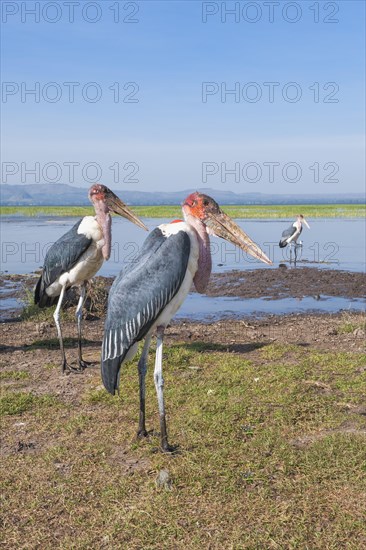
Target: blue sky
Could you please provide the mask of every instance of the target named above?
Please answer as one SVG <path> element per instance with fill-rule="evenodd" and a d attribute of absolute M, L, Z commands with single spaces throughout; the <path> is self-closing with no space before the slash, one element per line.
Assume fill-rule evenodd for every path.
<path fill-rule="evenodd" d="M 80 186 L 89 186 L 94 177 L 115 189 L 135 189 L 143 191 L 174 190 L 196 187 L 210 187 L 238 192 L 291 193 L 364 192 L 364 91 L 365 3 L 360 1 L 316 2 L 273 2 L 273 19 L 271 23 L 269 2 L 203 2 L 197 1 L 75 2 L 74 22 L 70 22 L 69 7 L 61 0 L 54 2 L 28 2 L 3 2 L 2 45 L 3 110 L 2 133 L 3 182 L 15 184 L 58 180 Z M 39 86 L 39 102 L 30 94 L 22 96 L 26 90 Z M 25 4 L 28 10 L 39 9 L 39 22 L 23 9 Z M 74 82 L 74 103 L 69 100 L 70 86 L 64 82 Z M 269 100 L 269 83 L 273 83 L 273 101 Z M 225 15 L 225 10 L 239 9 L 235 15 Z M 95 93 L 102 94 L 98 101 L 92 102 Z M 35 175 L 27 172 L 37 163 Z M 116 102 L 116 82 L 121 95 Z M 225 90 L 236 89 L 236 94 L 225 94 Z M 76 163 L 72 179 L 70 163 Z M 118 3 L 119 21 L 114 20 Z M 51 102 L 57 93 L 60 100 Z"/>

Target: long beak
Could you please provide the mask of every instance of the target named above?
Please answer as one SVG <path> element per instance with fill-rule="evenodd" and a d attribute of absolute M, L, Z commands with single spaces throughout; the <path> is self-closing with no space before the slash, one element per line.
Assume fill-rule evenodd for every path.
<path fill-rule="evenodd" d="M 302 220 L 307 227 L 309 230 L 310 228 L 310 226 L 304 217 L 303 220 Z"/>
<path fill-rule="evenodd" d="M 271 266 L 272 262 L 254 241 L 227 215 L 222 211 L 218 214 L 208 214 L 208 217 L 203 221 L 215 235 L 224 239 L 232 243 L 254 257 Z"/>
<path fill-rule="evenodd" d="M 148 229 L 144 223 L 127 207 L 127 205 L 120 200 L 119 197 L 112 192 L 110 192 L 106 197 L 106 203 L 109 209 L 115 213 L 121 216 L 134 223 L 140 227 L 148 231 Z"/>

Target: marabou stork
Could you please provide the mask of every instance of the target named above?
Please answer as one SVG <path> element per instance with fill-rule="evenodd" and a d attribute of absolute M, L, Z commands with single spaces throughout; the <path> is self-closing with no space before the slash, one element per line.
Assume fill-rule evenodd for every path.
<path fill-rule="evenodd" d="M 297 215 L 296 220 L 291 226 L 282 233 L 282 237 L 279 243 L 279 247 L 282 248 L 287 247 L 285 246 L 290 245 L 290 264 L 292 260 L 292 246 L 294 249 L 295 265 L 297 258 L 297 249 L 302 246 L 301 242 L 297 244 L 297 241 L 302 231 L 302 225 L 303 223 L 310 229 L 309 223 L 305 220 L 304 216 L 300 214 L 301 215 Z"/>
<path fill-rule="evenodd" d="M 202 294 L 207 286 L 212 268 L 209 235 L 219 236 L 236 245 L 254 257 L 268 264 L 272 263 L 262 251 L 219 206 L 212 198 L 206 195 L 196 192 L 187 197 L 182 206 L 184 220 L 176 220 L 168 224 L 160 225 L 148 236 L 134 262 L 124 268 L 114 282 L 109 293 L 108 308 L 103 339 L 101 363 L 101 371 L 103 383 L 108 392 L 113 395 L 118 388 L 121 364 L 133 357 L 137 351 L 139 341 L 146 339 L 138 366 L 140 407 L 138 433 L 139 437 L 147 436 L 145 421 L 145 377 L 147 370 L 147 358 L 152 335 L 156 331 L 157 339 L 154 379 L 157 394 L 160 418 L 161 446 L 163 451 L 170 452 L 175 450 L 168 443 L 163 392 L 162 358 L 164 330 L 187 296 L 193 282 L 197 291 Z"/>
<path fill-rule="evenodd" d="M 46 255 L 43 270 L 35 288 L 34 301 L 41 308 L 51 306 L 57 302 L 54 318 L 58 335 L 62 357 L 62 372 L 80 372 L 89 364 L 82 359 L 81 332 L 82 308 L 86 291 L 86 283 L 98 272 L 104 261 L 109 259 L 111 251 L 111 212 L 118 214 L 146 230 L 148 229 L 143 223 L 112 191 L 102 184 L 95 184 L 90 188 L 88 196 L 95 209 L 95 216 L 86 216 L 78 221 L 72 228 L 52 245 Z M 80 296 L 76 311 L 78 330 L 78 360 L 79 368 L 73 368 L 67 364 L 59 318 L 61 306 L 66 292 L 70 287 L 80 287 Z"/>

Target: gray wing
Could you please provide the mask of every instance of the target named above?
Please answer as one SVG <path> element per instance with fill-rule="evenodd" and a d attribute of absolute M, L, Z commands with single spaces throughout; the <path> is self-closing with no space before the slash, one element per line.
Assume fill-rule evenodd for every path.
<path fill-rule="evenodd" d="M 148 236 L 136 260 L 124 269 L 115 280 L 110 290 L 103 342 L 101 368 L 103 384 L 109 392 L 114 394 L 118 386 L 118 375 L 121 364 L 127 353 L 133 344 L 143 339 L 166 306 L 178 292 L 186 273 L 190 252 L 190 238 L 183 230 L 166 238 L 158 227 Z"/>
<path fill-rule="evenodd" d="M 52 305 L 56 298 L 47 297 L 46 290 L 61 274 L 66 272 L 73 268 L 81 256 L 89 247 L 93 240 L 77 232 L 79 226 L 82 220 L 81 218 L 72 228 L 51 246 L 46 255 L 41 277 L 39 279 L 36 286 L 34 300 L 41 307 Z"/>
<path fill-rule="evenodd" d="M 280 240 L 279 245 L 282 249 L 283 248 L 287 246 L 287 239 L 291 237 L 296 231 L 296 226 L 295 228 L 293 224 L 290 227 L 283 231 L 281 240 Z"/>
<path fill-rule="evenodd" d="M 282 238 L 288 238 L 292 236 L 296 231 L 296 226 L 295 228 L 293 224 L 290 227 L 283 231 L 282 236 Z"/>

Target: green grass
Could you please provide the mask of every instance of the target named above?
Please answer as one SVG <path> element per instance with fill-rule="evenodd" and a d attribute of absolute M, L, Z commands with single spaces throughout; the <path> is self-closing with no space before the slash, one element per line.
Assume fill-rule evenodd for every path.
<path fill-rule="evenodd" d="M 111 397 L 101 388 L 99 372 L 77 379 L 62 379 L 54 372 L 55 386 L 73 387 L 78 382 L 78 399 L 63 407 L 48 407 L 47 412 L 36 416 L 38 409 L 43 410 L 44 403 L 32 394 L 7 394 L 7 414 L 23 414 L 28 442 L 34 442 L 33 453 L 13 452 L 3 457 L 2 509 L 5 518 L 3 535 L 4 547 L 23 547 L 26 540 L 27 548 L 118 548 L 158 550 L 193 550 L 197 548 L 259 550 L 265 549 L 360 550 L 364 548 L 365 436 L 365 418 L 351 409 L 364 403 L 365 386 L 361 369 L 366 363 L 366 355 L 358 352 L 336 352 L 276 342 L 248 353 L 229 353 L 218 345 L 203 342 L 183 343 L 168 344 L 164 350 L 165 394 L 171 443 L 180 443 L 180 454 L 172 457 L 157 452 L 159 441 L 156 433 L 146 440 L 137 442 L 135 437 L 138 415 L 137 358 L 122 369 L 120 396 Z M 147 428 L 157 430 L 159 425 L 153 375 L 153 349 L 147 380 Z M 156 478 L 161 469 L 168 470 L 172 483 L 170 491 L 157 487 Z M 13 416 L 4 426 L 8 448 L 15 449 L 19 435 L 12 436 Z"/>
<path fill-rule="evenodd" d="M 59 369 L 59 365 L 57 365 L 53 363 L 45 363 L 43 366 L 44 368 L 48 370 L 52 370 Z"/>
<path fill-rule="evenodd" d="M 52 406 L 56 403 L 54 396 L 49 395 L 41 396 L 34 395 L 33 393 L 15 392 L 10 392 L 2 395 L 0 399 L 0 416 L 11 415 L 18 415 L 35 408 L 40 408 Z"/>
<path fill-rule="evenodd" d="M 222 209 L 234 218 L 258 218 L 262 219 L 281 218 L 293 218 L 296 214 L 301 213 L 308 218 L 349 217 L 362 217 L 366 214 L 365 205 L 356 204 L 343 204 L 339 205 L 335 204 L 325 205 L 250 205 L 246 206 L 226 205 Z M 18 206 L 4 206 L 0 208 L 0 215 L 4 216 L 13 215 L 20 215 L 32 217 L 39 216 L 71 216 L 80 217 L 93 214 L 93 207 L 55 206 Z M 182 218 L 181 208 L 178 206 L 172 206 L 160 205 L 158 206 L 136 206 L 132 208 L 138 216 L 152 218 Z"/>
<path fill-rule="evenodd" d="M 85 401 L 90 404 L 102 404 L 109 405 L 118 406 L 118 402 L 108 393 L 104 389 L 95 389 L 91 390 L 88 394 L 85 395 Z"/>
<path fill-rule="evenodd" d="M 28 372 L 24 371 L 2 371 L 4 372 L 0 372 L 0 380 L 22 380 L 30 378 L 28 377 L 30 376 Z"/>
<path fill-rule="evenodd" d="M 52 306 L 51 308 L 45 308 L 41 309 L 34 302 L 34 292 L 24 287 L 23 290 L 23 297 L 22 301 L 24 305 L 21 313 L 21 317 L 23 321 L 33 320 L 42 321 L 48 321 L 52 319 L 52 316 L 55 310 L 56 306 Z"/>
<path fill-rule="evenodd" d="M 339 326 L 338 330 L 340 334 L 352 333 L 357 330 L 359 329 L 366 332 L 366 325 L 365 320 L 359 320 L 355 321 L 352 315 L 349 315 L 346 311 L 343 315 L 343 317 L 342 321 Z"/>

